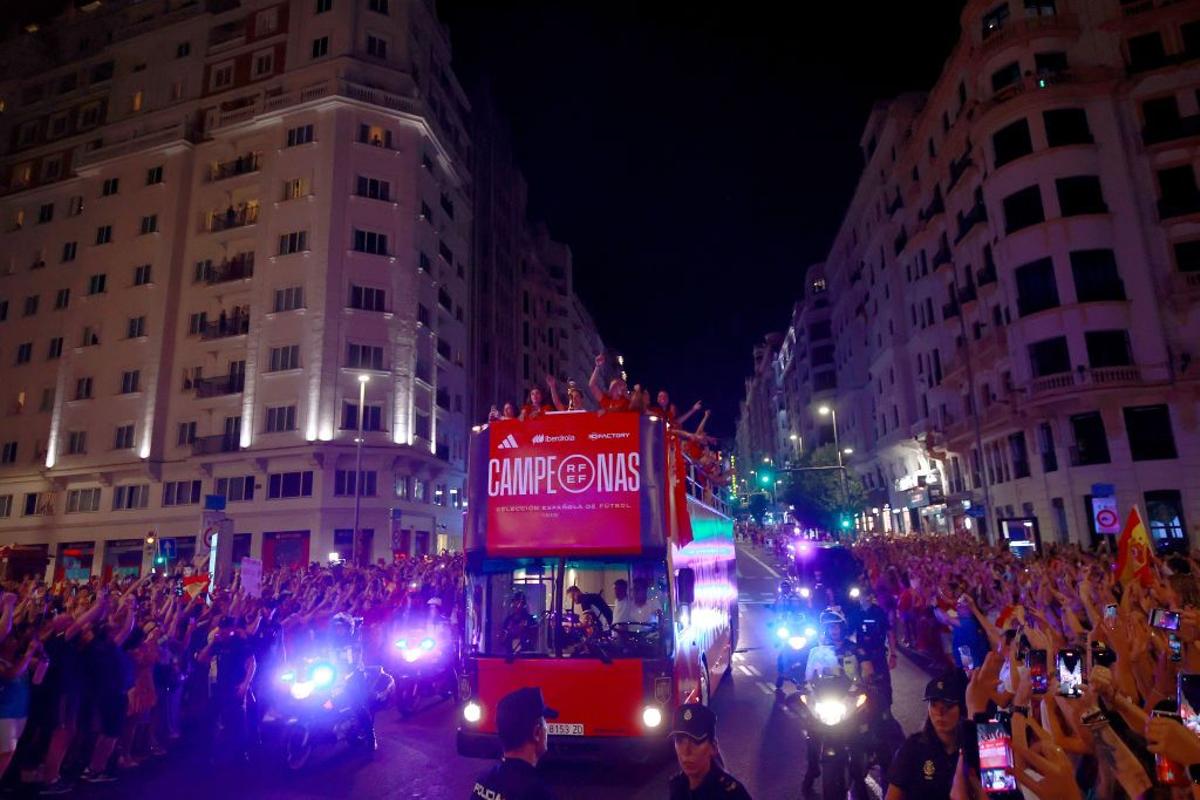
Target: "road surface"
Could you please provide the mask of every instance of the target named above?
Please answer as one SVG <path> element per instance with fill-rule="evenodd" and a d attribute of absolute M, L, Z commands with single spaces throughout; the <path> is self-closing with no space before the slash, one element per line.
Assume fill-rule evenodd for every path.
<path fill-rule="evenodd" d="M 242 768 L 214 768 L 200 757 L 177 754 L 123 774 L 117 783 L 100 786 L 79 786 L 73 796 L 83 798 L 162 798 L 166 800 L 231 800 L 245 798 L 323 800 L 386 798 L 393 800 L 467 800 L 476 777 L 489 763 L 457 756 L 453 745 L 458 710 L 443 703 L 402 722 L 391 708 L 379 716 L 379 749 L 372 759 L 345 751 L 334 752 L 295 776 L 253 766 Z M 804 770 L 804 741 L 797 719 L 774 701 L 774 654 L 765 605 L 773 599 L 779 578 L 765 552 L 738 545 L 741 636 L 733 672 L 714 695 L 712 704 L 718 716 L 718 737 L 727 768 L 743 781 L 756 799 L 797 797 Z M 639 767 L 608 764 L 544 764 L 545 777 L 562 799 L 597 800 L 618 797 L 634 800 L 664 799 L 667 781 L 675 771 L 674 761 Z M 893 675 L 896 717 L 909 733 L 923 724 L 924 707 L 920 699 L 927 677 L 904 658 Z"/>

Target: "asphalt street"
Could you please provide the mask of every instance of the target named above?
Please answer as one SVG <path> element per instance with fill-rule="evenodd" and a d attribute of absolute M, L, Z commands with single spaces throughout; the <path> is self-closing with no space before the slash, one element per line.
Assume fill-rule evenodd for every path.
<path fill-rule="evenodd" d="M 298 775 L 252 765 L 242 768 L 213 767 L 201 758 L 178 753 L 125 774 L 114 784 L 78 787 L 73 796 L 88 798 L 153 798 L 223 800 L 237 798 L 286 798 L 322 800 L 384 798 L 455 800 L 469 798 L 475 778 L 489 763 L 457 756 L 453 745 L 458 710 L 443 702 L 403 722 L 392 708 L 379 715 L 379 749 L 371 758 L 345 751 L 327 752 Z M 773 599 L 779 576 L 766 553 L 739 545 L 738 562 L 741 617 L 741 639 L 732 674 L 715 692 L 712 705 L 718 716 L 718 738 L 727 769 L 744 782 L 755 799 L 797 798 L 804 770 L 804 738 L 796 717 L 776 701 L 773 684 L 775 652 L 770 638 L 768 604 Z M 640 800 L 665 798 L 668 778 L 675 772 L 674 762 L 667 759 L 643 767 L 623 764 L 545 764 L 542 771 L 561 799 L 584 800 L 619 797 Z M 908 733 L 917 729 L 923 721 L 922 691 L 927 677 L 903 657 L 894 675 L 895 714 Z"/>

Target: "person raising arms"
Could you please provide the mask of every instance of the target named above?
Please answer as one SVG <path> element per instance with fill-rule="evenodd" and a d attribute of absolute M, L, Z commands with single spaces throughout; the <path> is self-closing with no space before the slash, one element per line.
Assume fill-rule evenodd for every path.
<path fill-rule="evenodd" d="M 598 354 L 595 360 L 595 368 L 589 380 L 589 387 L 602 411 L 629 411 L 631 403 L 627 384 L 623 378 L 614 378 L 609 384 L 607 393 L 603 388 L 600 373 L 606 361 L 605 354 Z"/>

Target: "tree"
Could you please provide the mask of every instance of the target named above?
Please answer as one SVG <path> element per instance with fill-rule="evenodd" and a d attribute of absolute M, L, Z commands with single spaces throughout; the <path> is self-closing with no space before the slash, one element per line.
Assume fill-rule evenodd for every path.
<path fill-rule="evenodd" d="M 757 524 L 761 525 L 766 512 L 769 506 L 768 498 L 766 494 L 761 492 L 757 492 L 749 496 L 748 503 L 748 508 L 749 512 Z"/>
<path fill-rule="evenodd" d="M 837 450 L 830 444 L 803 454 L 797 466 L 801 471 L 791 472 L 792 480 L 785 491 L 787 502 L 795 507 L 795 515 L 803 523 L 828 530 L 837 534 L 842 531 L 841 519 L 843 515 L 854 515 L 866 504 L 866 492 L 860 479 L 850 470 L 846 470 L 845 491 L 837 465 Z M 832 469 L 804 470 L 807 467 L 835 467 Z"/>

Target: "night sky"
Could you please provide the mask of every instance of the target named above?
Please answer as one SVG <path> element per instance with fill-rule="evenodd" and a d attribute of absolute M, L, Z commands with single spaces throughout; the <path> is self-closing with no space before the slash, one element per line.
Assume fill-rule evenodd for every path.
<path fill-rule="evenodd" d="M 610 346 L 626 354 L 632 381 L 670 390 L 681 409 L 698 398 L 714 409 L 710 432 L 731 435 L 754 342 L 786 324 L 806 266 L 825 257 L 861 168 L 858 137 L 875 100 L 932 85 L 957 36 L 962 0 L 927 0 L 921 4 L 883 3 L 673 2 L 669 0 L 438 0 L 440 15 L 450 25 L 456 71 L 469 87 L 486 74 L 512 125 L 517 156 L 530 184 L 531 214 L 574 250 L 578 289 Z M 13 2 L 0 9 L 2 23 L 31 12 L 31 7 Z M 42 16 L 63 0 L 34 5 Z"/>
<path fill-rule="evenodd" d="M 440 15 L 450 25 L 456 71 L 468 85 L 486 72 L 512 125 L 518 158 L 530 184 L 531 213 L 574 250 L 577 286 L 609 346 L 626 353 L 631 381 L 669 389 L 680 409 L 699 398 L 714 408 L 710 431 L 731 435 L 754 345 L 767 331 L 784 328 L 808 264 L 824 259 L 862 168 L 858 139 L 874 101 L 900 92 L 931 87 L 956 40 L 962 0 L 932 0 L 919 4 L 806 3 L 526 2 L 439 0 Z"/>

